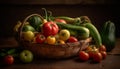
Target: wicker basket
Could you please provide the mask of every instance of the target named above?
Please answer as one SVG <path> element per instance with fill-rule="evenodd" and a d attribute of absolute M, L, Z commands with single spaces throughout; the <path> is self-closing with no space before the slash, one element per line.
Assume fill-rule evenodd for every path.
<path fill-rule="evenodd" d="M 29 42 L 23 41 L 22 36 L 22 29 L 24 25 L 24 24 L 28 19 L 29 18 L 32 16 L 36 15 L 40 17 L 42 20 L 43 18 L 38 14 L 32 14 L 30 15 L 24 19 L 24 20 L 20 28 L 19 29 L 19 42 L 24 49 L 27 49 L 33 52 L 34 54 L 34 55 L 47 58 L 66 58 L 70 57 L 75 56 L 77 55 L 79 51 L 84 49 L 88 46 L 90 41 L 91 41 L 91 38 L 89 38 L 85 40 L 81 40 L 77 42 L 72 43 L 68 43 L 59 45 L 54 45 L 44 44 L 40 44 Z"/>

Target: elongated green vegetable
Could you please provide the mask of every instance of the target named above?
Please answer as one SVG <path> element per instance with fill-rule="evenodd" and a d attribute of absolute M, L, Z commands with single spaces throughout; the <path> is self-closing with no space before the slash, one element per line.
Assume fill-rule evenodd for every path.
<path fill-rule="evenodd" d="M 84 26 L 89 29 L 90 33 L 90 34 L 93 38 L 94 39 L 97 46 L 98 47 L 100 47 L 102 45 L 102 41 L 101 36 L 97 28 L 91 23 L 85 23 Z"/>
<path fill-rule="evenodd" d="M 73 24 L 78 22 L 82 22 L 81 21 L 79 17 L 77 18 L 73 18 L 65 16 L 61 16 L 53 18 L 55 19 L 56 18 L 63 19 L 69 24 Z"/>
<path fill-rule="evenodd" d="M 62 29 L 67 29 L 71 32 L 72 30 L 72 33 L 77 34 L 75 35 L 80 36 L 81 39 L 85 39 L 88 38 L 90 33 L 88 28 L 81 26 L 77 26 L 69 24 L 59 23 L 57 22 L 56 24 Z"/>

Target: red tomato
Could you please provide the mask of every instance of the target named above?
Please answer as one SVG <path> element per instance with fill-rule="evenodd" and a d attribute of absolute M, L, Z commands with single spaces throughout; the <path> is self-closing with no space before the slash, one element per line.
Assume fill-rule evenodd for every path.
<path fill-rule="evenodd" d="M 36 37 L 36 42 L 39 43 L 43 43 L 45 40 L 46 39 L 44 35 L 40 34 L 39 33 Z"/>
<path fill-rule="evenodd" d="M 107 52 L 103 51 L 99 52 L 101 53 L 103 59 L 105 59 L 107 55 Z"/>
<path fill-rule="evenodd" d="M 87 61 L 89 58 L 89 54 L 84 51 L 80 51 L 79 54 L 79 56 L 80 60 L 85 61 Z"/>
<path fill-rule="evenodd" d="M 14 63 L 14 59 L 12 55 L 8 55 L 4 57 L 4 63 L 8 65 L 10 65 Z"/>
<path fill-rule="evenodd" d="M 96 62 L 101 62 L 102 58 L 102 56 L 100 52 L 95 52 L 93 56 L 93 61 Z"/>
<path fill-rule="evenodd" d="M 89 46 L 89 48 L 88 46 L 86 50 L 88 53 L 90 58 L 92 59 L 94 54 L 94 53 L 99 52 L 97 48 L 95 47 Z"/>
<path fill-rule="evenodd" d="M 66 21 L 62 19 L 60 19 L 58 18 L 53 21 L 58 22 L 59 22 L 67 24 L 66 23 Z"/>
<path fill-rule="evenodd" d="M 106 51 L 106 47 L 103 45 L 99 47 L 99 51 Z"/>
<path fill-rule="evenodd" d="M 88 51 L 89 57 L 91 60 L 93 58 L 94 52 L 95 51 Z"/>
<path fill-rule="evenodd" d="M 43 24 L 42 29 L 43 34 L 45 37 L 53 35 L 56 35 L 58 33 L 59 29 L 59 28 L 56 23 L 55 23 L 51 21 L 52 22 L 47 22 Z"/>
<path fill-rule="evenodd" d="M 77 42 L 78 40 L 76 37 L 70 36 L 68 40 L 68 42 Z"/>

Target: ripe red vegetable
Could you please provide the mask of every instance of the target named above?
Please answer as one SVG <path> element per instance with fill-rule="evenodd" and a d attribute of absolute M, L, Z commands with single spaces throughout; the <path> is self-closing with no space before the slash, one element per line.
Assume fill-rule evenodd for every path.
<path fill-rule="evenodd" d="M 99 62 L 97 63 L 101 62 L 102 58 L 102 56 L 100 52 L 95 52 L 93 56 L 93 61 L 95 62 Z"/>
<path fill-rule="evenodd" d="M 80 60 L 85 61 L 87 61 L 89 58 L 89 54 L 84 51 L 80 51 L 79 54 L 79 56 Z"/>
<path fill-rule="evenodd" d="M 49 22 L 47 22 L 43 24 L 42 28 L 42 32 L 45 37 L 53 35 L 51 36 L 53 36 L 57 34 L 59 30 L 59 28 L 56 23 L 55 23 L 51 21 Z"/>
<path fill-rule="evenodd" d="M 4 57 L 4 63 L 8 65 L 10 65 L 14 63 L 14 57 L 12 55 L 8 55 Z"/>
<path fill-rule="evenodd" d="M 44 35 L 40 34 L 39 33 L 36 37 L 36 42 L 39 43 L 43 43 L 45 40 L 46 39 Z"/>
<path fill-rule="evenodd" d="M 69 36 L 71 37 L 68 39 L 68 42 L 77 42 L 79 40 L 75 37 L 73 36 Z"/>
<path fill-rule="evenodd" d="M 99 47 L 99 51 L 106 51 L 106 47 L 103 45 Z"/>
<path fill-rule="evenodd" d="M 56 22 L 66 23 L 65 24 L 67 23 L 65 20 L 57 18 L 58 19 L 53 20 Z"/>
<path fill-rule="evenodd" d="M 99 52 L 101 53 L 103 59 L 105 59 L 107 55 L 107 52 L 103 51 Z"/>

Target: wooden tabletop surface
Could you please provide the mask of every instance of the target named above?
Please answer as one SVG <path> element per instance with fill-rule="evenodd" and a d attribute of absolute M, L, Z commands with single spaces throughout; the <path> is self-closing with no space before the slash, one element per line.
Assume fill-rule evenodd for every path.
<path fill-rule="evenodd" d="M 90 61 L 83 62 L 79 61 L 78 57 L 73 57 L 65 59 L 46 59 L 40 58 L 34 59 L 34 61 L 30 63 L 26 64 L 24 64 L 19 61 L 14 62 L 14 64 L 9 66 L 6 66 L 0 65 L 0 69 L 120 69 L 120 39 L 117 39 L 116 41 L 116 45 L 114 49 L 110 52 L 108 52 L 107 58 L 103 60 L 99 63 L 93 63 L 89 60 Z M 0 39 L 0 48 L 13 47 L 18 47 L 18 43 L 16 42 L 14 38 L 9 38 L 5 39 Z"/>

